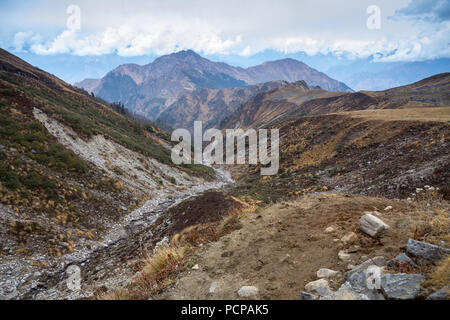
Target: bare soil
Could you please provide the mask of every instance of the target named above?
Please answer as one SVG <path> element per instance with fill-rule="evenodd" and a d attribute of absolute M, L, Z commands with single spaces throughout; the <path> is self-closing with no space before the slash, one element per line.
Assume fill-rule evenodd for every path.
<path fill-rule="evenodd" d="M 242 228 L 222 237 L 219 241 L 206 245 L 198 251 L 194 262 L 199 265 L 199 269 L 187 271 L 180 275 L 177 283 L 155 298 L 160 299 L 239 299 L 237 292 L 244 285 L 256 286 L 259 290 L 259 299 L 297 299 L 305 284 L 316 279 L 316 271 L 321 268 L 329 268 L 340 272 L 340 276 L 329 284 L 336 289 L 343 281 L 343 277 L 349 264 L 357 265 L 372 257 L 381 255 L 391 259 L 404 249 L 407 239 L 414 234 L 414 207 L 411 202 L 361 196 L 357 195 L 327 194 L 323 193 L 305 196 L 296 201 L 272 205 L 258 212 L 249 214 L 241 219 Z M 379 211 L 382 219 L 392 227 L 390 232 L 379 239 L 374 239 L 359 231 L 359 220 L 365 211 Z M 352 230 L 359 236 L 355 244 L 344 246 L 339 239 Z M 351 260 L 344 262 L 339 260 L 338 252 L 343 249 L 352 249 Z M 209 289 L 213 281 L 218 285 L 214 293 L 209 293 Z M 326 233 L 325 229 L 330 226 L 335 227 L 336 232 Z M 385 206 L 393 205 L 393 210 L 384 211 Z"/>

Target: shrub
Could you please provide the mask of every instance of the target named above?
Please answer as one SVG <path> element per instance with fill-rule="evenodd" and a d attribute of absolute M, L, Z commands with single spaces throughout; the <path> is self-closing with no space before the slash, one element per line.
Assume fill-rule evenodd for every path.
<path fill-rule="evenodd" d="M 56 194 L 57 184 L 53 181 L 49 180 L 45 180 L 42 184 L 42 186 L 44 189 L 48 197 L 49 197 L 56 200 L 58 197 L 57 192 Z"/>
<path fill-rule="evenodd" d="M 16 173 L 12 171 L 9 171 L 4 174 L 4 176 L 2 173 L 1 179 L 4 185 L 9 189 L 13 191 L 17 190 L 20 186 L 20 182 Z"/>
<path fill-rule="evenodd" d="M 24 184 L 28 189 L 33 190 L 34 190 L 40 186 L 41 186 L 42 181 L 41 177 L 37 172 L 33 171 L 31 171 L 27 176 L 25 179 Z"/>
<path fill-rule="evenodd" d="M 4 185 L 4 186 L 13 191 L 18 189 L 20 186 L 20 182 L 16 173 L 10 170 L 9 166 L 3 161 L 0 161 L 0 179 Z"/>
<path fill-rule="evenodd" d="M 86 172 L 86 166 L 84 162 L 75 155 L 72 151 L 66 150 L 63 146 L 58 144 L 54 144 L 45 152 L 43 158 L 41 155 L 40 160 L 46 162 L 50 165 L 48 166 L 63 168 L 80 172 Z"/>

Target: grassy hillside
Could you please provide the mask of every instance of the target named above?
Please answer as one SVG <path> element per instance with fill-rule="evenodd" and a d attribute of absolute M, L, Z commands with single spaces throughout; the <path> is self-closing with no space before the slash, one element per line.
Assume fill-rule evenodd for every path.
<path fill-rule="evenodd" d="M 49 117 L 70 128 L 82 139 L 87 141 L 96 135 L 101 135 L 110 140 L 136 152 L 143 158 L 154 159 L 171 167 L 170 151 L 161 145 L 167 142 L 167 134 L 149 122 L 136 120 L 124 114 L 121 110 L 30 65 L 5 51 L 0 50 L 0 214 L 1 253 L 14 254 L 18 251 L 24 253 L 40 253 L 52 256 L 57 256 L 72 252 L 77 241 L 99 239 L 106 226 L 123 218 L 126 213 L 146 200 L 149 196 L 125 186 L 118 175 L 113 176 L 95 166 L 61 144 L 33 115 L 34 108 L 38 108 Z M 188 174 L 210 178 L 215 177 L 212 169 L 200 166 L 177 167 Z"/>

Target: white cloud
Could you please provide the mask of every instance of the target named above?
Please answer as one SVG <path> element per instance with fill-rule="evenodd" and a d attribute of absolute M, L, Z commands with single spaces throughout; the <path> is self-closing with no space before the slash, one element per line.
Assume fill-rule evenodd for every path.
<path fill-rule="evenodd" d="M 101 55 L 115 52 L 122 56 L 136 56 L 153 53 L 164 54 L 183 49 L 190 49 L 207 54 L 232 54 L 247 56 L 269 49 L 287 53 L 303 51 L 310 55 L 318 53 L 344 55 L 355 58 L 373 56 L 379 61 L 422 60 L 450 56 L 449 42 L 450 34 L 449 20 L 443 19 L 425 19 L 418 21 L 409 14 L 411 5 L 405 0 L 379 0 L 377 5 L 381 8 L 382 20 L 381 30 L 374 31 L 366 28 L 367 8 L 372 2 L 366 0 L 350 2 L 300 0 L 287 0 L 283 1 L 255 0 L 204 1 L 194 0 L 188 2 L 179 0 L 165 1 L 90 1 L 80 0 L 82 31 L 65 30 L 52 39 L 43 40 L 42 32 L 16 32 L 12 46 L 17 50 L 27 49 L 38 54 L 50 54 L 67 53 L 75 55 Z M 60 25 L 65 9 L 43 1 L 39 8 L 48 20 Z M 25 14 L 17 21 L 35 21 Z M 415 6 L 413 12 L 415 18 L 422 7 Z M 40 16 L 40 12 L 34 12 L 34 16 Z"/>

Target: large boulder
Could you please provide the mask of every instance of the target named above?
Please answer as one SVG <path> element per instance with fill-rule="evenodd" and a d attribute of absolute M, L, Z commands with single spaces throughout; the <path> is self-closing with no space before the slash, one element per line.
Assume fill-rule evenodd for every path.
<path fill-rule="evenodd" d="M 361 269 L 347 275 L 346 273 L 346 280 L 345 285 L 354 292 L 358 294 L 368 300 L 385 300 L 384 296 L 376 289 L 369 289 L 368 285 L 368 281 L 366 276 L 367 270 L 365 269 Z"/>
<path fill-rule="evenodd" d="M 421 289 L 421 284 L 425 279 L 424 275 L 418 274 L 406 274 L 402 273 L 400 274 L 385 274 L 381 275 L 381 289 L 386 298 L 394 300 L 409 300 L 414 299 L 418 296 Z"/>
<path fill-rule="evenodd" d="M 350 285 L 348 283 L 344 283 L 336 292 L 332 292 L 331 294 L 325 295 L 320 297 L 320 300 L 369 300 L 369 298 L 364 294 L 359 293 L 352 289 Z"/>
<path fill-rule="evenodd" d="M 427 300 L 450 300 L 450 285 L 448 285 L 446 286 L 432 294 L 427 297 Z"/>
<path fill-rule="evenodd" d="M 373 265 L 380 267 L 382 267 L 386 265 L 386 259 L 382 256 L 377 256 L 367 260 L 359 265 L 351 269 L 350 271 L 346 272 L 345 276 L 346 280 L 354 273 L 362 270 L 366 270 L 369 267 Z"/>
<path fill-rule="evenodd" d="M 413 239 L 409 239 L 407 243 L 406 248 L 407 252 L 419 258 L 430 260 L 435 260 L 440 259 L 446 254 L 450 254 L 450 250 L 442 247 L 425 242 L 417 241 Z"/>
<path fill-rule="evenodd" d="M 380 219 L 371 214 L 366 214 L 360 218 L 360 229 L 364 232 L 372 237 L 377 237 L 381 235 L 385 230 L 389 229 L 389 226 Z"/>

